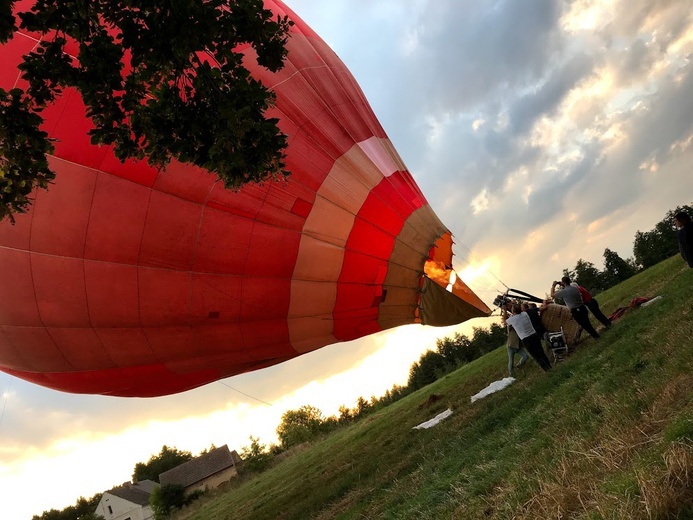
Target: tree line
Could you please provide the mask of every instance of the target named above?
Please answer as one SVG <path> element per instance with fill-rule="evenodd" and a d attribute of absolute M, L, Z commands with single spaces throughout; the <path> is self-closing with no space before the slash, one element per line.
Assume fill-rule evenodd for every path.
<path fill-rule="evenodd" d="M 574 280 L 579 280 L 580 285 L 586 288 L 594 295 L 620 283 L 641 271 L 650 267 L 678 253 L 679 249 L 676 234 L 674 230 L 674 216 L 681 210 L 693 216 L 693 203 L 689 205 L 679 206 L 667 212 L 663 219 L 658 222 L 653 229 L 645 232 L 637 231 L 634 238 L 633 249 L 633 256 L 626 259 L 621 258 L 617 253 L 608 248 L 603 251 L 604 269 L 600 270 L 591 262 L 580 258 L 573 269 L 563 269 L 564 274 Z"/>

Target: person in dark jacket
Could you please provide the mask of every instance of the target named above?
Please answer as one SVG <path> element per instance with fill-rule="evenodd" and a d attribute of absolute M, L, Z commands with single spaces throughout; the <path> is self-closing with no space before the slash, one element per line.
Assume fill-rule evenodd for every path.
<path fill-rule="evenodd" d="M 680 251 L 683 258 L 692 269 L 693 267 L 693 225 L 690 216 L 682 211 L 676 214 L 674 218 L 677 229 L 677 235 Z"/>
<path fill-rule="evenodd" d="M 536 305 L 525 302 L 524 301 L 521 305 L 522 312 L 526 312 L 530 318 L 532 325 L 540 339 L 544 339 L 544 337 L 547 331 L 541 321 L 541 314 L 539 309 Z"/>

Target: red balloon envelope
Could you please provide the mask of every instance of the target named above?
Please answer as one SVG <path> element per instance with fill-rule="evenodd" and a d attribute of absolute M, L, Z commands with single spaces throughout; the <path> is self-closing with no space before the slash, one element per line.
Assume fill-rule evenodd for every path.
<path fill-rule="evenodd" d="M 376 119 L 356 81 L 332 50 L 299 18 L 280 1 L 268 1 L 265 6 L 293 20 L 285 67 L 276 75 L 257 65 L 249 51 L 245 65 L 277 95 L 276 107 L 267 116 L 280 118 L 280 129 L 289 136 L 286 163 L 291 175 L 288 181 L 245 186 L 240 192 L 226 191 L 214 175 L 175 161 L 162 173 L 141 162 L 119 163 L 109 147 L 91 146 L 87 132 L 91 128 L 78 93 L 69 90 L 45 114 L 45 129 L 58 140 L 50 164 L 58 176 L 49 191 L 37 191 L 33 207 L 12 226 L 7 220 L 0 224 L 0 370 L 60 391 L 128 396 L 155 396 L 183 391 L 221 378 L 273 365 L 329 344 L 350 340 L 407 323 L 450 325 L 490 311 L 459 279 L 450 293 L 438 284 L 447 284 L 452 257 L 450 233 L 432 211 Z M 1 50 L 0 87 L 7 90 L 19 82 L 18 63 L 37 43 L 31 34 L 18 34 Z"/>

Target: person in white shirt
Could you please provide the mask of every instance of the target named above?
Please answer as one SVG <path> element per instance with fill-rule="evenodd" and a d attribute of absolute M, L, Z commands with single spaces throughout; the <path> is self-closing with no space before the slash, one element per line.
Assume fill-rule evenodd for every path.
<path fill-rule="evenodd" d="M 527 352 L 523 346 L 517 333 L 511 326 L 507 325 L 506 326 L 508 337 L 507 341 L 508 363 L 508 369 L 510 377 L 515 377 L 514 369 L 522 367 L 526 362 L 529 356 Z M 514 359 L 516 355 L 520 355 L 520 359 L 516 366 L 514 364 Z M 502 306 L 507 310 L 511 304 L 510 302 Z"/>
<path fill-rule="evenodd" d="M 512 327 L 517 333 L 523 345 L 530 354 L 543 370 L 547 371 L 551 369 L 551 364 L 542 346 L 541 341 L 533 326 L 530 318 L 526 313 L 521 311 L 520 305 L 517 304 L 512 307 L 513 315 L 509 317 L 506 308 L 501 308 L 501 316 L 503 323 Z"/>

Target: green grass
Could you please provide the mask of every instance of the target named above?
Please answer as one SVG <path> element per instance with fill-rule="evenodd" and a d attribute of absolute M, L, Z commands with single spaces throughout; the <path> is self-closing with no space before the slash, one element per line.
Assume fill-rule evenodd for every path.
<path fill-rule="evenodd" d="M 178 515 L 177 519 L 421 519 L 456 518 L 526 519 L 549 518 L 601 519 L 693 518 L 693 272 L 676 256 L 634 277 L 597 297 L 606 315 L 638 296 L 664 296 L 656 304 L 630 311 L 598 340 L 581 340 L 576 352 L 546 375 L 531 361 L 520 372 L 513 386 L 472 404 L 469 397 L 506 374 L 506 355 L 504 346 L 400 401 L 289 456 L 270 470 L 203 499 Z M 451 407 L 455 414 L 429 430 L 411 430 L 414 426 Z"/>

